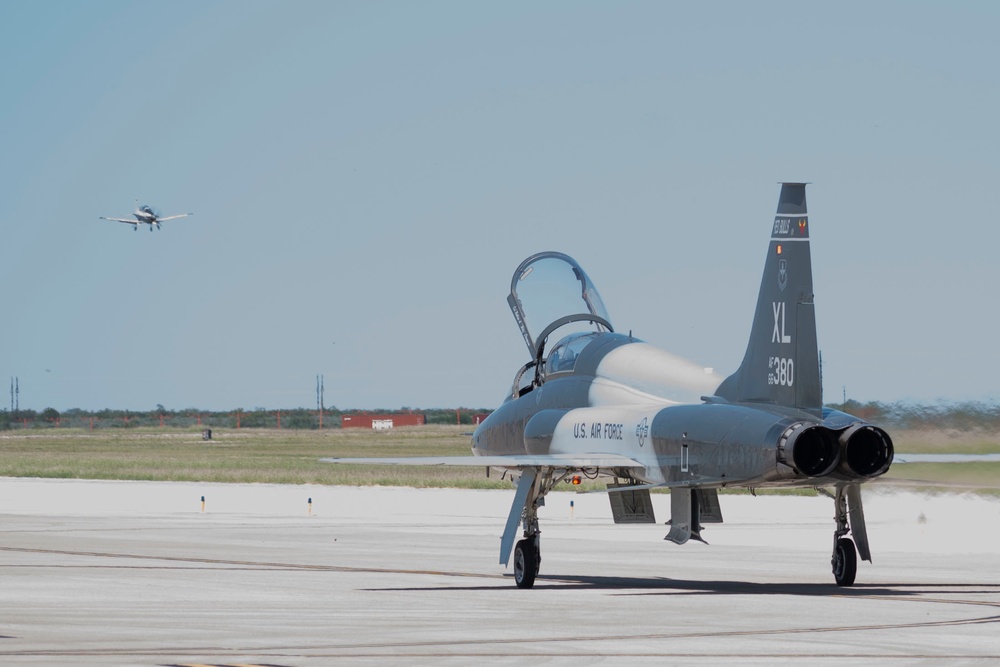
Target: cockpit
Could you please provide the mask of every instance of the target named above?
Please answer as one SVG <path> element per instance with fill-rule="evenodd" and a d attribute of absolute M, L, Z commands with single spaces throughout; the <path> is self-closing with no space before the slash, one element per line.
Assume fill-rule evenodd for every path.
<path fill-rule="evenodd" d="M 577 357 L 586 345 L 599 333 L 614 331 L 602 300 L 591 280 L 576 261 L 565 254 L 550 251 L 533 255 L 520 264 L 513 274 L 508 302 L 529 352 L 530 360 L 517 374 L 512 392 L 514 396 L 523 395 L 542 383 L 547 376 L 573 371 Z M 561 337 L 545 357 L 547 341 L 557 333 Z"/>
<path fill-rule="evenodd" d="M 557 343 L 551 350 L 546 358 L 543 370 L 546 377 L 559 373 L 570 372 L 574 370 L 577 359 L 582 351 L 597 334 L 590 332 L 576 332 L 568 335 Z"/>

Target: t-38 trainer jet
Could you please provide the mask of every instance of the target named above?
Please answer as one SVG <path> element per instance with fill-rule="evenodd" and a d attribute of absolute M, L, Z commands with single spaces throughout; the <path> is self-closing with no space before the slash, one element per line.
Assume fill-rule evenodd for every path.
<path fill-rule="evenodd" d="M 705 382 L 706 370 L 614 329 L 594 284 L 576 261 L 560 252 L 545 252 L 528 257 L 514 272 L 508 302 L 531 357 L 517 372 L 506 400 L 473 432 L 471 457 L 380 459 L 323 459 L 327 462 L 483 466 L 509 472 L 518 483 L 501 542 L 500 563 L 507 565 L 513 551 L 515 583 L 522 588 L 532 587 L 541 564 L 538 510 L 547 494 L 559 483 L 606 477 L 615 522 L 654 521 L 649 492 L 655 488 L 671 489 L 671 521 L 666 539 L 679 544 L 701 537 L 702 524 L 722 521 L 718 493 L 721 488 L 811 487 L 826 492 L 835 501 L 832 568 L 836 584 L 849 587 L 855 580 L 858 557 L 871 561 L 859 485 L 885 473 L 893 460 L 893 444 L 887 432 L 857 417 L 823 407 L 812 280 L 809 231 L 804 183 L 783 183 L 773 224 L 748 345 L 741 367 L 693 405 L 672 400 L 679 386 L 695 387 Z M 519 524 L 524 535 L 515 544 Z"/>
<path fill-rule="evenodd" d="M 140 205 L 136 199 L 136 209 L 133 213 L 134 219 L 115 218 L 100 216 L 100 219 L 115 221 L 132 225 L 134 231 L 138 229 L 138 224 L 148 224 L 151 232 L 154 226 L 159 230 L 162 222 L 169 220 L 191 216 L 194 213 L 188 213 L 162 217 L 158 216 L 149 205 Z"/>

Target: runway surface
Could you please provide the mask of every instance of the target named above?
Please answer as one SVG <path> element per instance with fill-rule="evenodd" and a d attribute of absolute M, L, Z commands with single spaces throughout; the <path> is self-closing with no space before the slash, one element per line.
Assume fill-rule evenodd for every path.
<path fill-rule="evenodd" d="M 864 664 L 985 664 L 1000 660 L 1000 502 L 971 496 L 925 496 L 899 492 L 864 495 L 875 564 L 861 563 L 855 588 L 836 588 L 830 572 L 834 501 L 821 497 L 721 496 L 725 524 L 709 526 L 703 533 L 711 545 L 665 543 L 669 495 L 653 495 L 659 525 L 615 526 L 604 494 L 551 493 L 541 514 L 543 564 L 534 590 L 519 590 L 498 560 L 499 536 L 514 492 L 22 479 L 0 479 L 0 665 L 183 665 L 468 664 L 488 659 L 491 664 L 776 664 L 842 665 L 846 659 Z"/>

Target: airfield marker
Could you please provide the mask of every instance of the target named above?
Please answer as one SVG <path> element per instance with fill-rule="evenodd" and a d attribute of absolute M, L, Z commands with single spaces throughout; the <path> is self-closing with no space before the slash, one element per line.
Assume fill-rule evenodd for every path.
<path fill-rule="evenodd" d="M 308 500 L 308 510 L 307 514 L 311 516 L 312 508 L 312 501 L 311 496 Z"/>
<path fill-rule="evenodd" d="M 201 496 L 201 512 L 204 513 L 205 511 L 205 496 Z"/>

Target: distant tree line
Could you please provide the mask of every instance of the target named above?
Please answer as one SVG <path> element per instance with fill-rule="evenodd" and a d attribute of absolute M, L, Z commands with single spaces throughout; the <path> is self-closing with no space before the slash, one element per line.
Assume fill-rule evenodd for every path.
<path fill-rule="evenodd" d="M 19 410 L 14 412 L 4 409 L 0 414 L 0 430 L 21 429 L 79 428 L 90 429 L 123 429 L 144 427 L 197 428 L 268 428 L 299 429 L 340 428 L 342 415 L 384 414 L 388 415 L 418 413 L 425 415 L 427 424 L 462 424 L 472 426 L 476 418 L 491 412 L 485 408 L 450 408 L 418 409 L 402 408 L 378 410 L 340 410 L 335 407 L 324 409 L 321 416 L 319 410 L 302 408 L 284 409 L 254 408 L 249 410 L 240 408 L 222 412 L 196 409 L 169 410 L 158 404 L 155 409 L 146 412 L 108 409 L 91 411 L 75 408 L 60 412 L 53 408 L 47 408 L 39 412 L 34 410 Z"/>
<path fill-rule="evenodd" d="M 977 430 L 994 431 L 1000 430 L 1000 404 L 991 402 L 970 401 L 964 402 L 934 404 L 918 404 L 906 402 L 889 403 L 875 402 L 862 403 L 848 399 L 846 403 L 828 404 L 828 406 L 863 418 L 890 429 L 937 429 L 963 431 L 973 431 Z"/>

